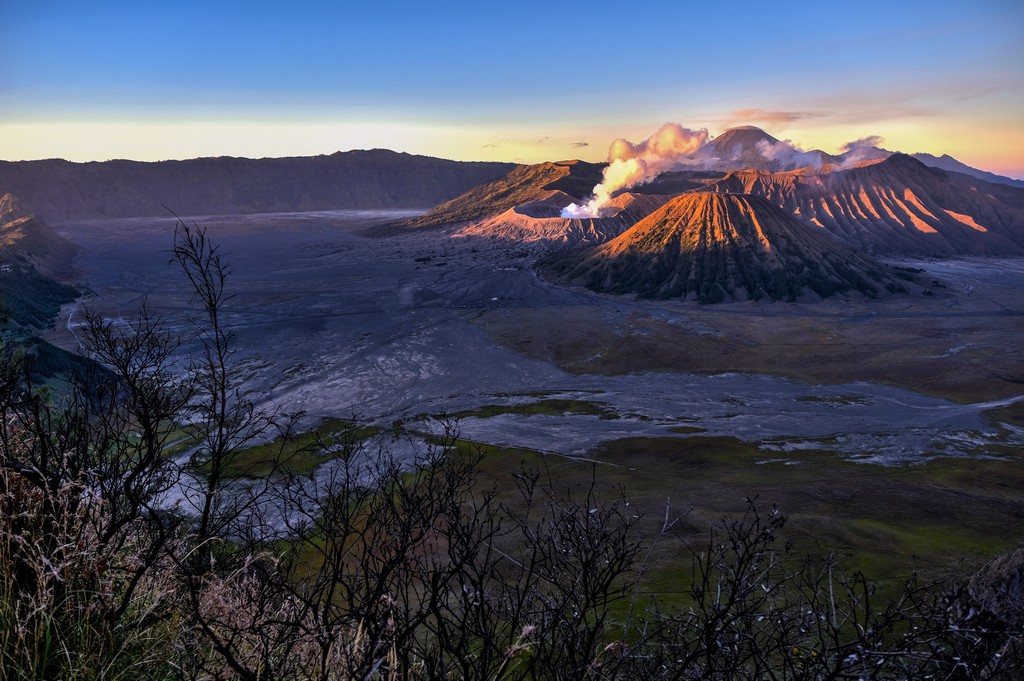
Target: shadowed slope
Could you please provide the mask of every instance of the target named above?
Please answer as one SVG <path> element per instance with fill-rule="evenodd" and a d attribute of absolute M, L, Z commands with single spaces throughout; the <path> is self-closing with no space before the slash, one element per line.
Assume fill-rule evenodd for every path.
<path fill-rule="evenodd" d="M 810 291 L 820 298 L 855 289 L 871 297 L 901 288 L 888 268 L 834 243 L 759 197 L 705 193 L 691 193 L 678 196 L 614 240 L 593 249 L 566 254 L 542 265 L 562 281 L 609 293 L 634 293 L 644 297 L 695 299 L 704 303 L 763 298 L 794 300 Z"/>
<path fill-rule="evenodd" d="M 38 330 L 49 327 L 63 304 L 73 301 L 79 293 L 76 289 L 54 280 L 69 275 L 75 247 L 33 216 L 11 194 L 0 197 L 0 312 L 4 321 L 18 327 Z"/>
<path fill-rule="evenodd" d="M 65 277 L 71 273 L 71 261 L 76 250 L 74 244 L 59 235 L 29 212 L 19 200 L 11 194 L 5 194 L 0 199 L 0 256 L 7 264 L 15 259 L 30 264 L 46 276 L 57 277 Z"/>

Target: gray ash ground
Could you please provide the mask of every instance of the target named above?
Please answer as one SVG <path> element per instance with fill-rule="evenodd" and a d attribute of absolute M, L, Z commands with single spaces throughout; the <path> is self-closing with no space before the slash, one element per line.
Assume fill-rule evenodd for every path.
<path fill-rule="evenodd" d="M 232 271 L 227 320 L 236 333 L 238 375 L 248 395 L 265 408 L 304 413 L 304 424 L 313 425 L 322 417 L 354 417 L 387 426 L 399 420 L 426 431 L 439 428 L 438 422 L 415 416 L 453 414 L 487 405 L 520 404 L 555 398 L 599 403 L 615 416 L 506 414 L 460 420 L 461 436 L 484 442 L 580 456 L 601 442 L 635 436 L 686 436 L 672 429 L 759 442 L 771 457 L 796 449 L 824 449 L 858 460 L 905 465 L 935 456 L 986 456 L 1024 445 L 1024 430 L 985 417 L 996 404 L 962 404 L 875 384 L 809 385 L 768 375 L 657 373 L 618 375 L 571 375 L 547 362 L 531 359 L 494 344 L 472 319 L 482 311 L 503 307 L 598 306 L 609 320 L 620 321 L 640 313 L 682 325 L 690 324 L 684 305 L 654 304 L 558 287 L 537 278 L 530 266 L 537 253 L 499 241 L 452 238 L 444 231 L 373 239 L 360 234 L 367 226 L 411 213 L 341 211 L 195 218 L 218 244 Z M 77 261 L 82 283 L 94 293 L 85 303 L 112 319 L 129 318 L 142 302 L 185 338 L 191 338 L 190 291 L 170 257 L 175 220 L 145 218 L 60 224 L 59 232 L 84 248 Z M 1024 293 L 1024 260 L 962 260 L 909 263 L 998 305 L 1008 288 L 1019 301 Z M 73 349 L 77 307 L 66 309 L 66 328 L 55 332 L 50 340 Z M 196 351 L 188 342 L 181 352 Z"/>

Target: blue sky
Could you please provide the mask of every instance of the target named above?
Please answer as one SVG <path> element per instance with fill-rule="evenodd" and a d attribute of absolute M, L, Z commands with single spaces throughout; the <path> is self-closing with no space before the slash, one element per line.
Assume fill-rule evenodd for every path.
<path fill-rule="evenodd" d="M 451 158 L 535 161 L 574 157 L 602 160 L 614 138 L 641 139 L 669 121 L 717 134 L 731 125 L 751 123 L 803 146 L 832 150 L 852 139 L 880 134 L 889 149 L 951 154 L 976 166 L 1024 177 L 1024 8 L 1009 0 L 833 3 L 543 2 L 492 3 L 314 2 L 71 2 L 40 0 L 0 0 L 0 24 L 5 35 L 0 65 L 0 159 L 59 157 L 75 160 L 187 158 L 202 155 L 271 156 L 325 153 L 353 148 L 384 147 Z"/>

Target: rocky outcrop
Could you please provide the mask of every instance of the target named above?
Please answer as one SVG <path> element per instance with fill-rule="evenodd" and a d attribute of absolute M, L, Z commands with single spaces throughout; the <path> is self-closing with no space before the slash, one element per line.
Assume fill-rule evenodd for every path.
<path fill-rule="evenodd" d="M 1024 547 L 994 559 L 975 574 L 971 579 L 969 585 L 969 593 L 980 605 L 1006 623 L 1016 628 L 1024 627 Z"/>

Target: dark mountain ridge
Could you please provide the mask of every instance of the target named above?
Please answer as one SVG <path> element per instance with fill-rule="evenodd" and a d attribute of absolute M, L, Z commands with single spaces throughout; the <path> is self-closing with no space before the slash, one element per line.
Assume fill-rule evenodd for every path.
<path fill-rule="evenodd" d="M 928 166 L 938 168 L 950 172 L 962 173 L 991 183 L 1007 185 L 1019 188 L 1024 188 L 1024 180 L 1007 177 L 972 167 L 947 154 L 942 155 L 937 157 L 927 153 L 915 153 L 910 155 Z"/>
<path fill-rule="evenodd" d="M 76 163 L 58 159 L 12 162 L 0 161 L 0 193 L 14 193 L 47 222 L 87 219 L 167 215 L 164 205 L 183 215 L 303 211 L 342 209 L 427 209 L 508 172 L 514 164 L 493 162 L 461 162 L 377 149 L 352 151 L 320 156 L 252 159 L 229 157 L 204 158 L 176 161 L 144 162 L 122 160 Z"/>

